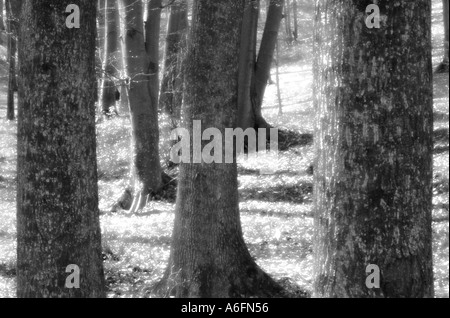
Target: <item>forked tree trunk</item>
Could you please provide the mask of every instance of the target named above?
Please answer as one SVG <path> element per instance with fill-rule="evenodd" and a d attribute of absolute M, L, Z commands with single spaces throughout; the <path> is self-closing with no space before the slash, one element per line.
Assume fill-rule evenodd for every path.
<path fill-rule="evenodd" d="M 172 246 L 165 279 L 156 289 L 165 296 L 188 297 L 232 297 L 273 296 L 280 290 L 279 286 L 255 264 L 244 242 L 240 221 L 238 200 L 236 163 L 231 164 L 219 163 L 208 164 L 204 162 L 200 164 L 183 163 L 180 168 L 179 184 Z M 243 16 L 244 0 L 213 1 L 209 0 L 195 0 L 192 26 L 186 64 L 185 101 L 186 126 L 189 130 L 192 139 L 193 120 L 201 120 L 203 129 L 215 127 L 225 136 L 225 129 L 234 127 L 237 104 L 238 66 L 240 31 Z"/>
<path fill-rule="evenodd" d="M 19 41 L 19 81 L 18 144 L 17 247 L 17 297 L 22 298 L 89 298 L 105 297 L 105 286 L 102 257 L 98 202 L 95 119 L 96 77 L 95 67 L 96 21 L 96 0 L 75 0 L 71 2 L 83 8 L 79 30 L 66 28 L 66 18 L 64 14 L 67 4 L 59 0 L 29 0 L 24 2 Z M 79 288 L 76 288 L 76 270 L 68 265 L 75 265 L 79 270 Z"/>
<path fill-rule="evenodd" d="M 171 5 L 166 40 L 163 77 L 161 85 L 160 107 L 170 118 L 172 127 L 178 127 L 181 116 L 181 110 L 183 89 L 182 68 L 183 52 L 186 46 L 186 39 L 188 27 L 188 15 L 187 1 L 183 0 L 175 2 Z"/>
<path fill-rule="evenodd" d="M 397 1 L 398 6 L 393 6 L 390 0 L 378 1 L 381 14 L 381 27 L 369 29 L 366 25 L 366 6 L 357 1 L 319 0 L 316 8 L 315 61 L 316 155 L 315 184 L 315 294 L 319 297 L 387 297 L 392 298 L 433 297 L 432 235 L 433 123 L 433 84 L 431 52 L 431 0 Z M 367 267 L 372 264 L 380 269 L 380 287 L 376 287 L 378 273 L 375 267 L 366 273 Z"/>
<path fill-rule="evenodd" d="M 14 94 L 17 90 L 16 73 L 16 68 L 17 60 L 16 62 L 17 44 L 20 11 L 22 0 L 6 0 L 7 25 L 8 39 L 8 50 L 9 72 L 8 86 L 7 103 L 7 120 L 15 120 L 15 111 Z"/>
<path fill-rule="evenodd" d="M 247 0 L 247 11 L 241 38 L 240 60 L 239 63 L 240 67 L 239 74 L 240 83 L 239 88 L 239 116 L 238 127 L 245 129 L 250 127 L 255 128 L 271 128 L 262 115 L 262 109 L 263 99 L 267 84 L 269 79 L 281 22 L 283 15 L 283 6 L 284 0 L 271 0 L 268 11 L 264 32 L 256 63 L 251 61 L 255 59 L 254 50 L 256 50 L 256 37 L 258 17 L 258 10 L 254 0 Z M 250 100 L 244 95 L 250 90 Z"/>
<path fill-rule="evenodd" d="M 144 208 L 150 195 L 160 189 L 161 185 L 161 169 L 159 155 L 159 137 L 157 105 L 153 105 L 149 87 L 151 64 L 146 49 L 144 34 L 143 7 L 142 1 L 130 0 L 123 0 L 121 8 L 124 12 L 125 20 L 125 33 L 123 37 L 126 40 L 122 42 L 124 46 L 123 51 L 126 57 L 127 69 L 130 80 L 128 94 L 130 108 L 131 112 L 132 134 L 132 187 L 134 194 L 134 199 L 131 207 L 130 212 L 134 213 Z"/>

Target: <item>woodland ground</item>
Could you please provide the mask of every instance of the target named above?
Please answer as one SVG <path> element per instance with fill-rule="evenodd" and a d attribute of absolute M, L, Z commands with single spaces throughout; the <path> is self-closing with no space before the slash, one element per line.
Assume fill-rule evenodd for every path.
<path fill-rule="evenodd" d="M 246 161 L 239 157 L 239 185 L 241 217 L 245 240 L 252 255 L 263 269 L 295 293 L 301 290 L 311 291 L 312 282 L 312 244 L 313 226 L 312 195 L 313 183 L 309 169 L 313 158 L 313 147 L 309 139 L 297 137 L 312 135 L 314 114 L 312 102 L 311 35 L 304 31 L 298 44 L 289 47 L 284 43 L 281 48 L 280 67 L 280 81 L 284 115 L 278 116 L 278 104 L 275 84 L 268 87 L 264 107 L 264 114 L 268 121 L 277 127 L 295 132 L 289 140 L 293 142 L 288 150 L 280 152 L 277 172 L 273 175 L 260 175 L 259 170 L 273 163 L 265 157 Z M 103 247 L 105 254 L 105 271 L 110 297 L 149 297 L 145 289 L 162 277 L 169 254 L 174 214 L 174 193 L 166 193 L 164 198 L 150 203 L 142 213 L 130 215 L 125 212 L 107 213 L 110 206 L 117 200 L 128 180 L 129 166 L 129 120 L 124 116 L 112 120 L 100 122 L 97 127 L 101 223 L 103 234 Z M 449 225 L 448 221 L 449 195 L 449 74 L 435 75 L 435 128 L 434 215 L 433 230 L 435 283 L 436 297 L 449 297 Z M 0 56 L 4 57 L 0 64 L 0 297 L 15 297 L 16 227 L 16 121 L 6 122 L 6 68 L 4 60 L 5 50 L 0 45 Z M 434 0 L 433 23 L 434 66 L 441 61 L 443 54 L 443 25 L 441 0 Z M 300 30 L 311 30 L 311 5 L 305 3 L 305 12 L 300 19 Z"/>

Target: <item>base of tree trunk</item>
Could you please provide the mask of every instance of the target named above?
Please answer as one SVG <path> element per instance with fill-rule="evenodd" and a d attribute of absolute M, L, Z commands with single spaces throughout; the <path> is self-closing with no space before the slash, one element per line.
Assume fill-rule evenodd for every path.
<path fill-rule="evenodd" d="M 445 62 L 441 62 L 439 66 L 436 68 L 435 72 L 436 74 L 449 73 L 449 62 L 443 61 Z"/>
<path fill-rule="evenodd" d="M 152 197 L 160 195 L 165 190 L 170 186 L 176 185 L 176 180 L 164 172 L 161 173 L 162 180 L 162 184 L 160 188 L 156 191 L 152 193 L 137 193 L 137 195 L 134 194 L 134 190 L 130 187 L 125 189 L 123 193 L 119 199 L 111 206 L 110 212 L 117 212 L 121 210 L 128 211 L 131 213 L 135 213 L 143 209 L 148 202 Z"/>
<path fill-rule="evenodd" d="M 166 272 L 162 280 L 148 290 L 150 295 L 163 298 L 175 297 L 180 298 L 275 298 L 285 297 L 284 289 L 252 261 L 250 261 L 247 266 L 238 265 L 234 262 L 219 268 L 198 267 L 192 272 L 196 274 L 186 280 L 181 277 L 189 274 L 185 272 L 177 274 Z"/>

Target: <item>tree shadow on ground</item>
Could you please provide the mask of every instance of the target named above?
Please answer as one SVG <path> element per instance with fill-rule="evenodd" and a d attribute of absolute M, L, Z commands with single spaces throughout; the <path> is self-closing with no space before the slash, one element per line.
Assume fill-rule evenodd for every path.
<path fill-rule="evenodd" d="M 0 266 L 0 276 L 7 278 L 12 278 L 16 276 L 16 270 L 15 266 L 8 266 L 7 264 L 1 263 Z"/>
<path fill-rule="evenodd" d="M 294 147 L 300 147 L 312 145 L 314 140 L 313 134 L 302 134 L 298 132 L 289 130 L 279 130 L 279 139 L 278 150 L 281 151 L 286 151 Z"/>
<path fill-rule="evenodd" d="M 305 184 L 291 185 L 282 185 L 271 187 L 260 187 L 249 189 L 243 189 L 239 191 L 241 201 L 250 200 L 256 200 L 274 202 L 287 202 L 300 204 L 312 202 L 313 183 L 303 183 Z"/>
<path fill-rule="evenodd" d="M 447 152 L 450 150 L 449 145 L 449 129 L 447 128 L 443 128 L 434 131 L 434 142 L 435 146 L 434 150 L 434 154 L 442 154 Z"/>

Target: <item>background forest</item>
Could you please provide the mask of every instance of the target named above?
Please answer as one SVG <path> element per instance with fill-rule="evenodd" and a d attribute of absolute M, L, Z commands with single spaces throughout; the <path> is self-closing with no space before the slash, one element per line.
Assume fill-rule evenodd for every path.
<path fill-rule="evenodd" d="M 265 92 L 262 107 L 263 118 L 271 125 L 281 130 L 279 161 L 274 175 L 262 175 L 260 171 L 274 164 L 268 156 L 245 160 L 243 155 L 238 158 L 239 188 L 239 208 L 245 242 L 253 258 L 262 269 L 287 289 L 289 297 L 310 297 L 313 287 L 313 191 L 314 123 L 313 90 L 313 44 L 314 2 L 306 0 L 289 0 L 284 9 L 285 15 L 281 23 L 269 84 Z M 138 211 L 126 211 L 140 203 L 132 199 L 124 189 L 129 188 L 131 130 L 130 115 L 127 105 L 118 100 L 116 113 L 106 116 L 102 112 L 101 102 L 97 106 L 97 149 L 99 198 L 102 245 L 108 298 L 152 297 L 149 288 L 163 277 L 169 257 L 173 226 L 176 197 L 176 183 L 180 169 L 168 162 L 168 133 L 171 127 L 167 113 L 162 109 L 158 111 L 160 136 L 159 148 L 164 188 L 151 198 L 145 207 Z M 7 120 L 7 98 L 10 66 L 7 53 L 8 33 L 3 27 L 0 40 L 0 298 L 16 296 L 16 260 L 17 120 Z M 449 297 L 449 78 L 448 73 L 434 75 L 435 148 L 434 152 L 433 249 L 436 298 Z M 433 46 L 433 68 L 438 68 L 444 54 L 444 35 L 443 6 L 441 0 L 433 0 L 432 38 Z M 104 2 L 100 1 L 98 16 L 98 38 L 97 59 L 100 96 L 109 85 L 101 86 L 109 80 L 105 60 L 105 17 Z M 164 70 L 167 31 L 170 15 L 170 5 L 161 10 L 161 30 L 159 34 L 159 70 Z M 258 46 L 262 39 L 268 8 L 262 0 L 258 27 Z M 125 100 L 124 91 L 118 86 L 122 99 Z M 163 83 L 163 72 L 159 73 L 159 81 Z"/>

